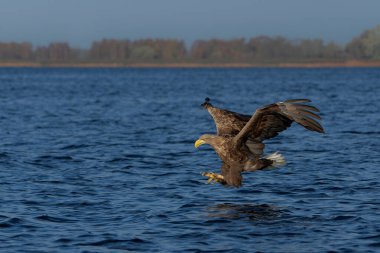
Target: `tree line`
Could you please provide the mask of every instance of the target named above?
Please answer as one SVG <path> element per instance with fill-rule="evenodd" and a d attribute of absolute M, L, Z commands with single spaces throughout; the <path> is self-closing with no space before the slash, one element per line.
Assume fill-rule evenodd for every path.
<path fill-rule="evenodd" d="M 34 46 L 30 43 L 0 42 L 0 63 L 21 63 L 58 64 L 79 64 L 84 63 L 115 64 L 154 63 L 246 63 L 250 64 L 283 63 L 334 62 L 339 62 L 349 60 L 380 60 L 380 25 L 372 29 L 366 31 L 345 45 L 340 45 L 333 42 L 328 42 L 318 39 L 291 40 L 280 36 L 275 37 L 261 36 L 245 39 L 241 38 L 228 40 L 217 39 L 203 40 L 197 40 L 188 48 L 182 40 L 168 39 L 152 39 L 130 40 L 105 39 L 93 42 L 89 49 L 72 48 L 68 43 L 62 42 L 51 43 L 46 46 Z"/>

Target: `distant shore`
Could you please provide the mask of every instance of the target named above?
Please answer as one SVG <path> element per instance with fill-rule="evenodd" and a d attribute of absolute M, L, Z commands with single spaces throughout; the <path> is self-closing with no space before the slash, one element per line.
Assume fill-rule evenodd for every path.
<path fill-rule="evenodd" d="M 0 67 L 23 67 L 46 68 L 117 68 L 263 68 L 267 67 L 280 68 L 325 68 L 348 67 L 380 67 L 380 61 L 347 61 L 343 62 L 321 62 L 299 63 L 276 63 L 260 64 L 238 63 L 133 63 L 129 64 L 107 63 L 78 63 L 68 64 L 64 63 L 50 64 L 45 64 L 26 62 L 16 62 L 0 63 Z"/>

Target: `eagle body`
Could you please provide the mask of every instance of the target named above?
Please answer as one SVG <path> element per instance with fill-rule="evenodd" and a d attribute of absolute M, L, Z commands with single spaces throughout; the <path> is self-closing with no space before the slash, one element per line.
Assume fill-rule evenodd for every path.
<path fill-rule="evenodd" d="M 238 162 L 243 163 L 249 159 L 250 154 L 249 150 L 246 146 L 242 145 L 237 145 L 233 137 L 227 136 L 215 136 L 205 134 L 202 138 L 207 144 L 211 145 L 221 159 L 225 163 L 233 163 Z"/>
<path fill-rule="evenodd" d="M 200 137 L 202 144 L 207 144 L 211 145 L 222 161 L 222 167 L 221 169 L 224 180 L 223 184 L 239 187 L 242 181 L 241 172 L 253 171 L 265 168 L 271 166 L 273 163 L 273 161 L 268 159 L 262 158 L 256 154 L 254 154 L 246 144 L 238 142 L 233 136 L 222 136 L 205 134 Z"/>
<path fill-rule="evenodd" d="M 202 105 L 210 114 L 214 120 L 217 129 L 217 134 L 203 134 L 195 143 L 195 147 L 205 144 L 211 145 L 222 161 L 221 171 L 221 175 L 213 173 L 203 173 L 211 179 L 229 186 L 241 187 L 242 181 L 242 177 L 241 173 L 247 171 L 254 171 L 264 169 L 270 166 L 276 166 L 284 164 L 285 160 L 280 154 L 276 153 L 266 157 L 262 157 L 265 145 L 263 141 L 274 137 L 289 127 L 294 121 L 309 130 L 324 133 L 322 126 L 314 119 L 321 119 L 320 116 L 314 113 L 320 111 L 312 106 L 304 104 L 311 101 L 307 99 L 295 99 L 268 105 L 256 110 L 252 116 L 245 115 L 215 107 L 208 102 L 211 100 L 207 99 Z"/>

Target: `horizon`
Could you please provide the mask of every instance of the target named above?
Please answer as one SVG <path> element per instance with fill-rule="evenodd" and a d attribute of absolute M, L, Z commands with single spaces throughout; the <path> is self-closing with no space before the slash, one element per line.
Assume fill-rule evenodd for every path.
<path fill-rule="evenodd" d="M 291 40 L 308 39 L 321 39 L 327 42 L 334 42 L 341 45 L 348 43 L 352 38 L 358 36 L 364 31 L 380 24 L 380 17 L 377 10 L 380 9 L 380 2 L 373 0 L 367 0 L 359 3 L 353 0 L 343 2 L 338 0 L 329 1 L 325 0 L 317 2 L 301 0 L 290 0 L 286 2 L 279 2 L 274 0 L 264 1 L 257 0 L 253 1 L 242 0 L 237 3 L 231 3 L 225 0 L 219 1 L 216 6 L 212 1 L 204 2 L 198 0 L 179 3 L 173 0 L 164 0 L 157 3 L 152 3 L 148 1 L 129 1 L 113 0 L 108 2 L 97 0 L 83 0 L 79 3 L 72 0 L 61 2 L 52 2 L 48 0 L 36 0 L 32 2 L 3 0 L 3 6 L 0 12 L 0 42 L 29 42 L 36 46 L 46 45 L 53 42 L 66 42 L 76 48 L 88 48 L 92 42 L 104 39 L 126 39 L 133 40 L 149 38 L 183 40 L 187 46 L 198 40 L 220 39 L 225 40 L 240 38 L 246 39 L 263 35 L 272 37 L 281 36 Z"/>

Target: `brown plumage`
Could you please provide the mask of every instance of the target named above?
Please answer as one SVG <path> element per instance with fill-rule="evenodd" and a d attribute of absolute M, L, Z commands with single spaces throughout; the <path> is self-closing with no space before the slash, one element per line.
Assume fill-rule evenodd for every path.
<path fill-rule="evenodd" d="M 324 133 L 323 127 L 314 119 L 322 119 L 315 112 L 319 112 L 318 108 L 305 104 L 312 101 L 305 99 L 293 99 L 268 105 L 258 109 L 252 116 L 245 115 L 222 109 L 213 106 L 207 97 L 206 100 L 202 105 L 210 113 L 214 120 L 217 130 L 217 135 L 213 135 L 207 134 L 203 135 L 196 141 L 195 146 L 197 147 L 203 144 L 207 144 L 211 145 L 222 160 L 221 175 L 213 173 L 204 173 L 204 175 L 215 181 L 223 184 L 237 187 L 241 186 L 242 180 L 241 173 L 245 171 L 253 171 L 283 164 L 284 160 L 280 154 L 276 153 L 267 157 L 262 157 L 264 146 L 263 141 L 274 137 L 289 127 L 294 121 L 309 130 Z"/>

